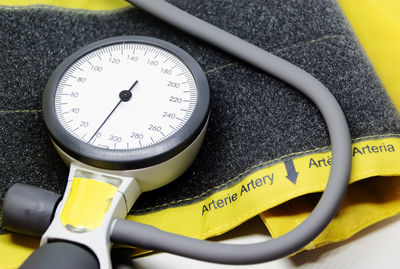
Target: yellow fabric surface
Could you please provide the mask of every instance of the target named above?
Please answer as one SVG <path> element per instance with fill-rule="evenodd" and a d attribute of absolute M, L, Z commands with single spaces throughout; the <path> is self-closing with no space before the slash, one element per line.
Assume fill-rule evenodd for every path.
<path fill-rule="evenodd" d="M 39 237 L 32 237 L 24 235 L 16 234 L 4 234 L 6 235 L 1 235 L 0 240 L 0 269 L 14 269 L 18 267 L 35 249 L 39 247 Z"/>
<path fill-rule="evenodd" d="M 387 0 L 383 1 L 369 0 L 338 0 L 341 6 L 353 28 L 356 34 L 367 54 L 373 63 L 378 74 L 397 107 L 400 108 L 400 0 Z"/>
<path fill-rule="evenodd" d="M 1 0 L 0 5 L 8 6 L 13 7 L 23 6 L 38 5 L 48 5 L 62 7 L 62 8 L 81 9 L 97 11 L 101 11 L 112 10 L 130 6 L 130 4 L 125 1 L 121 0 Z"/>
<path fill-rule="evenodd" d="M 400 177 L 385 177 L 365 180 L 350 185 L 348 191 L 338 215 L 318 237 L 306 246 L 303 250 L 310 250 L 327 244 L 344 240 L 365 228 L 383 219 L 394 216 L 400 212 Z M 261 216 L 274 238 L 280 236 L 293 229 L 303 221 L 309 214 L 315 206 L 320 196 L 318 193 L 297 198 L 264 212 Z"/>

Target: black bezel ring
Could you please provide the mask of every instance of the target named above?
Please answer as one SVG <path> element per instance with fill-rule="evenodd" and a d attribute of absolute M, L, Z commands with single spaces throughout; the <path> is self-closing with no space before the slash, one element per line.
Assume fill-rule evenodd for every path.
<path fill-rule="evenodd" d="M 154 38 L 141 36 L 120 36 L 101 40 L 90 44 L 78 50 L 63 61 L 55 70 L 49 79 L 43 95 L 43 114 L 45 123 L 52 139 L 62 150 L 72 157 L 84 163 L 95 167 L 112 170 L 128 170 L 144 168 L 161 163 L 177 155 L 190 145 L 199 135 L 206 123 L 208 118 L 210 102 L 210 92 L 207 79 L 199 64 L 187 53 L 178 47 L 168 42 Z M 191 116 L 181 129 L 170 137 L 158 143 L 145 148 L 125 150 L 113 150 L 100 148 L 83 142 L 76 138 L 66 131 L 59 121 L 56 114 L 55 107 L 55 95 L 57 87 L 66 70 L 76 61 L 92 51 L 108 46 L 123 43 L 135 43 L 152 45 L 168 51 L 173 54 L 183 62 L 191 72 L 194 78 L 198 92 L 198 98 L 193 112 Z"/>

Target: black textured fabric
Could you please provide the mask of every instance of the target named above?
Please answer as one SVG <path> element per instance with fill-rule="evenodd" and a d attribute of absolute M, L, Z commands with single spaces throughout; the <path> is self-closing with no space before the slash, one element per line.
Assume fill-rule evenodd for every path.
<path fill-rule="evenodd" d="M 2 197 L 10 186 L 17 182 L 30 183 L 62 194 L 65 186 L 68 170 L 57 155 L 47 137 L 41 114 L 41 95 L 50 74 L 63 59 L 77 49 L 89 43 L 108 37 L 122 35 L 146 35 L 170 41 L 187 51 L 196 59 L 207 73 L 212 93 L 211 118 L 205 143 L 195 163 L 184 175 L 166 187 L 142 195 L 135 205 L 133 213 L 139 214 L 172 206 L 177 206 L 199 200 L 218 190 L 226 181 L 231 185 L 240 180 L 252 167 L 285 155 L 329 145 L 326 127 L 316 108 L 304 97 L 283 83 L 171 27 L 138 9 L 131 8 L 114 12 L 100 13 L 66 10 L 55 8 L 30 8 L 16 9 L 0 8 L 0 192 Z M 334 0 L 291 1 L 237 0 L 174 0 L 173 3 L 198 16 L 294 63 L 310 72 L 319 79 L 331 90 L 342 106 L 348 119 L 353 138 L 400 133 L 400 120 L 398 114 Z"/>

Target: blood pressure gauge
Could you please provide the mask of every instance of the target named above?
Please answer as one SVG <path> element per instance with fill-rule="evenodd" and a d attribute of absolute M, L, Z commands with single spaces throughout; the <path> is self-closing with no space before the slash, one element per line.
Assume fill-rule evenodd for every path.
<path fill-rule="evenodd" d="M 43 111 L 45 122 L 53 142 L 60 154 L 67 163 L 75 162 L 102 170 L 108 170 L 125 175 L 133 175 L 141 183 L 143 190 L 153 189 L 165 184 L 174 179 L 187 169 L 195 157 L 203 140 L 209 113 L 209 87 L 203 71 L 193 58 L 175 45 L 154 38 L 144 37 L 123 36 L 99 41 L 82 48 L 69 57 L 55 70 L 46 87 L 43 99 Z"/>
<path fill-rule="evenodd" d="M 43 96 L 43 111 L 44 119 L 54 146 L 63 159 L 71 167 L 63 197 L 57 206 L 53 198 L 50 208 L 55 208 L 55 213 L 47 214 L 48 221 L 39 227 L 34 223 L 37 233 L 42 233 L 41 246 L 51 244 L 55 241 L 69 242 L 73 245 L 85 246 L 96 257 L 101 269 L 111 269 L 111 264 L 109 254 L 111 249 L 110 230 L 115 219 L 125 218 L 133 204 L 142 192 L 152 190 L 162 186 L 177 178 L 187 169 L 196 157 L 205 135 L 209 114 L 210 93 L 207 80 L 201 68 L 193 58 L 181 49 L 167 42 L 147 37 L 122 36 L 99 41 L 82 48 L 63 61 L 51 75 Z M 20 227 L 22 222 L 26 224 L 24 210 L 27 205 L 23 203 L 18 211 L 11 207 L 8 215 L 18 215 L 10 223 L 9 227 Z M 46 195 L 39 195 L 37 200 L 49 205 Z M 13 192 L 9 197 L 20 197 L 20 192 Z"/>

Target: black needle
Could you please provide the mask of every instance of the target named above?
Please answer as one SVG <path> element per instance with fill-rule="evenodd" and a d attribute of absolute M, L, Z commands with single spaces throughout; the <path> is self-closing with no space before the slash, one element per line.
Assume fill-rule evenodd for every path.
<path fill-rule="evenodd" d="M 100 130 L 107 121 L 117 108 L 122 102 L 126 102 L 130 100 L 132 96 L 131 90 L 137 85 L 138 81 L 137 79 L 130 88 L 131 89 L 127 90 L 121 91 L 119 95 L 120 99 L 120 100 L 114 108 L 96 131 L 93 135 L 88 142 L 89 144 L 92 140 Z"/>

